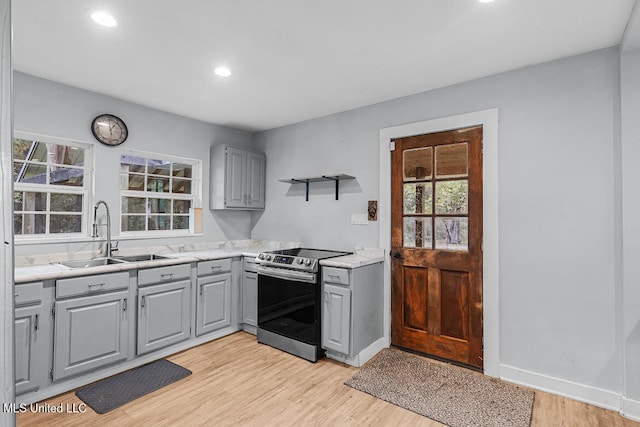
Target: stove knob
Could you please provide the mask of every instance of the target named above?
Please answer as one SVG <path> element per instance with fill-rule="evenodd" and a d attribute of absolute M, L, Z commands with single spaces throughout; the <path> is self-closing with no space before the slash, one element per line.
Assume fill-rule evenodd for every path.
<path fill-rule="evenodd" d="M 304 262 L 302 258 L 297 258 L 296 262 L 298 263 L 296 264 L 302 264 Z"/>
<path fill-rule="evenodd" d="M 310 266 L 311 265 L 311 261 L 310 259 L 306 259 L 304 262 L 304 263 L 306 266 Z"/>
<path fill-rule="evenodd" d="M 271 255 L 265 255 L 264 258 L 266 261 L 270 261 L 271 259 Z"/>
<path fill-rule="evenodd" d="M 261 253 L 260 255 L 259 253 L 258 259 L 260 260 L 264 260 L 265 256 L 265 255 Z"/>

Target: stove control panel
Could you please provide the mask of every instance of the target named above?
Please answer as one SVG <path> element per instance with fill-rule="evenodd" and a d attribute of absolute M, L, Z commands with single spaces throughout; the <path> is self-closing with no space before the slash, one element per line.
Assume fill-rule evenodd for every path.
<path fill-rule="evenodd" d="M 260 253 L 256 258 L 256 262 L 262 265 L 298 270 L 313 272 L 317 272 L 318 260 L 288 255 L 283 255 L 267 253 Z"/>

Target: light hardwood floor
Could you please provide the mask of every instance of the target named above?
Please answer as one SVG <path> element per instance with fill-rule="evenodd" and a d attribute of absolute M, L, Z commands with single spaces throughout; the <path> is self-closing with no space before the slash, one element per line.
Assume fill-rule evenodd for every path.
<path fill-rule="evenodd" d="M 17 414 L 18 427 L 43 426 L 211 426 L 239 425 L 254 426 L 295 426 L 314 425 L 331 426 L 354 425 L 379 426 L 441 426 L 441 424 L 343 385 L 358 369 L 325 358 L 314 364 L 264 345 L 256 344 L 255 336 L 240 332 L 169 357 L 168 359 L 192 371 L 191 376 L 103 415 L 96 414 L 89 407 L 86 413 L 65 414 L 25 413 Z M 531 427 L 566 426 L 640 427 L 640 424 L 621 417 L 618 413 L 549 394 L 536 391 Z M 81 404 L 73 391 L 44 401 L 51 405 Z"/>

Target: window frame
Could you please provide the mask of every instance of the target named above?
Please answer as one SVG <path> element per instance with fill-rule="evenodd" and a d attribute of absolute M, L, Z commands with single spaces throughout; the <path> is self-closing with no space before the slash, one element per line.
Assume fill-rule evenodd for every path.
<path fill-rule="evenodd" d="M 197 233 L 191 231 L 190 227 L 183 229 L 122 231 L 123 219 L 127 214 L 123 213 L 123 198 L 128 197 L 152 199 L 188 200 L 192 201 L 192 209 L 201 207 L 202 203 L 202 175 L 203 169 L 202 164 L 202 160 L 154 152 L 145 151 L 130 149 L 123 149 L 120 154 L 118 164 L 119 168 L 122 166 L 122 156 L 127 155 L 146 159 L 168 161 L 175 163 L 191 165 L 192 169 L 191 184 L 191 194 L 186 194 L 167 192 L 157 192 L 119 189 L 118 218 L 118 231 L 119 237 L 126 238 L 148 238 L 186 236 L 202 235 Z M 149 174 L 146 167 L 144 173 L 135 173 L 135 175 L 144 176 L 145 183 L 149 177 L 156 177 L 159 175 Z M 147 218 L 147 214 L 139 215 L 145 217 L 145 228 L 148 227 Z M 122 178 L 123 172 L 119 170 L 118 175 L 119 182 Z M 191 213 L 189 212 L 189 222 L 191 225 Z M 171 212 L 169 215 L 173 218 L 175 213 Z M 169 179 L 174 177 L 172 175 L 168 175 Z"/>
<path fill-rule="evenodd" d="M 14 182 L 13 171 L 11 176 L 12 190 L 12 196 L 17 192 L 30 192 L 50 194 L 74 194 L 83 196 L 81 215 L 81 230 L 77 233 L 50 233 L 50 217 L 53 212 L 54 216 L 58 211 L 50 211 L 50 196 L 47 197 L 47 206 L 43 212 L 46 216 L 46 233 L 32 234 L 21 234 L 13 233 L 16 244 L 41 243 L 65 241 L 85 241 L 90 238 L 89 232 L 92 219 L 90 210 L 93 200 L 95 172 L 94 167 L 94 160 L 95 152 L 93 144 L 68 138 L 59 137 L 22 131 L 14 130 L 12 142 L 12 164 L 18 160 L 13 158 L 13 144 L 16 139 L 22 139 L 51 144 L 82 148 L 84 150 L 83 183 L 82 187 L 77 187 L 49 184 L 24 183 Z M 48 166 L 52 164 L 48 156 L 44 164 Z M 16 213 L 12 202 L 12 222 Z M 18 212 L 25 213 L 24 209 Z"/>

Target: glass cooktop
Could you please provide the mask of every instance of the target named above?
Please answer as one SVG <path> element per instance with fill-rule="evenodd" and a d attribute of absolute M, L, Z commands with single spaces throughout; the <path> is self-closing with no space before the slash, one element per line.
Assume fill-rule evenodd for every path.
<path fill-rule="evenodd" d="M 294 249 L 289 249 L 273 251 L 267 252 L 273 254 L 294 256 L 312 259 L 323 259 L 346 255 L 350 255 L 350 252 L 345 252 L 326 250 L 317 249 L 301 248 L 296 248 Z"/>

